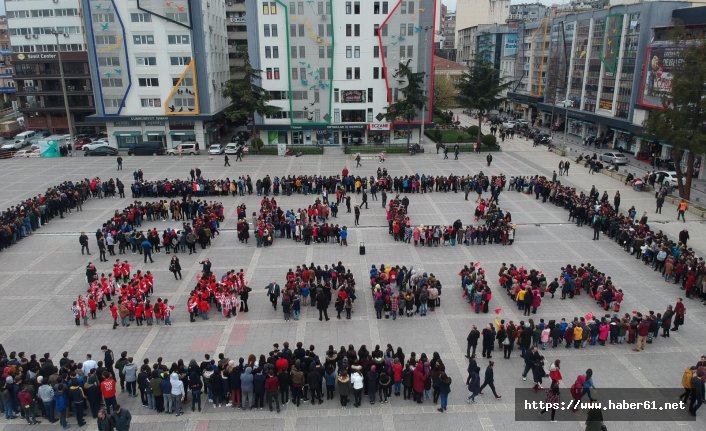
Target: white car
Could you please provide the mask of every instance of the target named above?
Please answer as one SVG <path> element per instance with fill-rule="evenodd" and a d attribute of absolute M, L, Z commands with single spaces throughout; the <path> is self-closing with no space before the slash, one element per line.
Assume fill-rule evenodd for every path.
<path fill-rule="evenodd" d="M 677 186 L 678 182 L 677 177 L 677 173 L 674 171 L 660 171 L 656 172 L 656 176 L 657 175 L 656 179 L 658 184 L 666 185 L 673 186 L 671 187 Z"/>
<path fill-rule="evenodd" d="M 91 143 L 82 145 L 82 150 L 84 151 L 93 150 L 99 147 L 106 146 L 110 146 L 108 140 L 106 139 L 101 139 L 93 141 Z"/>
<path fill-rule="evenodd" d="M 621 153 L 617 152 L 607 152 L 602 154 L 600 158 L 602 162 L 604 162 L 613 165 L 627 165 L 628 161 L 627 157 Z"/>
<path fill-rule="evenodd" d="M 214 144 L 209 147 L 208 153 L 211 155 L 218 155 L 223 154 L 224 150 L 225 147 L 220 144 Z"/>
<path fill-rule="evenodd" d="M 506 130 L 512 129 L 516 126 L 516 122 L 514 121 L 504 121 L 502 124 L 502 128 Z"/>
<path fill-rule="evenodd" d="M 225 152 L 225 154 L 231 155 L 235 155 L 237 151 L 238 147 L 238 144 L 236 143 L 230 143 L 226 145 L 224 150 Z"/>

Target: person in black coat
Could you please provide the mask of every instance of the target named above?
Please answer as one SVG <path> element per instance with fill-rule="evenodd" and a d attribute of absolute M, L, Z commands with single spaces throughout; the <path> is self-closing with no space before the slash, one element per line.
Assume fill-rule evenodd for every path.
<path fill-rule="evenodd" d="M 311 392 L 311 401 L 312 405 L 318 400 L 319 404 L 323 404 L 322 395 L 322 381 L 323 377 L 321 368 L 321 364 L 316 364 L 314 368 L 310 370 L 307 376 L 307 383 L 309 384 L 309 388 Z"/>
<path fill-rule="evenodd" d="M 482 356 L 491 359 L 491 353 L 493 350 L 495 336 L 495 332 L 492 324 L 488 324 L 488 326 L 482 330 L 482 347 L 483 345 Z"/>
<path fill-rule="evenodd" d="M 532 351 L 524 355 L 524 360 L 525 366 L 522 375 L 523 380 L 526 381 L 526 377 L 529 371 L 533 369 L 534 364 L 539 360 L 540 355 L 536 347 L 532 347 Z"/>
<path fill-rule="evenodd" d="M 476 349 L 478 341 L 480 337 L 480 333 L 475 325 L 473 325 L 472 328 L 467 337 L 467 349 L 466 358 L 475 358 L 476 354 Z"/>
<path fill-rule="evenodd" d="M 372 365 L 366 376 L 368 393 L 370 402 L 371 405 L 375 404 L 375 398 L 378 391 L 378 380 L 379 376 L 378 375 L 376 366 Z"/>
<path fill-rule="evenodd" d="M 254 407 L 256 408 L 263 409 L 264 405 L 265 385 L 266 376 L 265 375 L 262 368 L 259 368 L 256 373 L 254 373 L 253 381 L 254 395 L 255 403 Z"/>
<path fill-rule="evenodd" d="M 466 384 L 467 386 L 470 382 L 472 373 L 475 372 L 475 373 L 479 373 L 480 369 L 480 367 L 478 367 L 477 363 L 474 358 L 470 358 L 469 363 L 467 368 L 468 376 L 466 380 Z"/>
<path fill-rule="evenodd" d="M 482 396 L 482 391 L 486 386 L 490 387 L 496 399 L 501 399 L 501 396 L 497 395 L 496 389 L 494 385 L 494 374 L 493 369 L 494 365 L 494 361 L 489 361 L 488 366 L 485 371 L 484 381 L 480 388 L 480 393 Z"/>

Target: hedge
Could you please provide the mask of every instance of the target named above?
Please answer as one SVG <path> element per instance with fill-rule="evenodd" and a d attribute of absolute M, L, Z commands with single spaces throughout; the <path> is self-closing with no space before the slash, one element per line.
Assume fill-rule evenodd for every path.
<path fill-rule="evenodd" d="M 296 154 L 300 152 L 304 155 L 319 155 L 323 154 L 323 148 L 318 146 L 292 146 L 288 145 L 287 148 L 292 150 L 293 154 Z M 248 153 L 248 155 L 278 155 L 278 149 L 276 145 L 266 145 L 261 149 L 259 153 L 251 149 Z"/>
<path fill-rule="evenodd" d="M 365 154 L 377 154 L 383 151 L 387 154 L 394 154 L 407 153 L 408 151 L 406 144 L 405 145 L 383 146 L 348 146 L 344 147 L 344 154 L 354 154 L 358 153 Z"/>

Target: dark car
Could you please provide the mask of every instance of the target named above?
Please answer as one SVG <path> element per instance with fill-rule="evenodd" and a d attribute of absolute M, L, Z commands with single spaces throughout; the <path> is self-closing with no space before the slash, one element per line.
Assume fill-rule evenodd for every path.
<path fill-rule="evenodd" d="M 235 143 L 239 143 L 247 141 L 250 137 L 250 133 L 246 131 L 242 130 L 237 132 L 236 133 L 236 134 L 232 136 L 230 142 Z"/>
<path fill-rule="evenodd" d="M 112 147 L 106 146 L 101 146 L 93 149 L 84 151 L 84 156 L 116 156 L 120 153 L 118 150 Z"/>
<path fill-rule="evenodd" d="M 149 141 L 130 146 L 128 150 L 128 155 L 164 155 L 166 151 L 162 142 L 152 141 Z"/>

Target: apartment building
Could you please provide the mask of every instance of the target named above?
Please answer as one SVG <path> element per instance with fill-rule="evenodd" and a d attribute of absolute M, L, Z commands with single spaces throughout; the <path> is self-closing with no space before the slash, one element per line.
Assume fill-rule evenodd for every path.
<path fill-rule="evenodd" d="M 0 100 L 3 109 L 12 107 L 12 103 L 15 99 L 16 87 L 13 76 L 14 75 L 12 66 L 11 57 L 12 51 L 10 45 L 9 29 L 6 16 L 0 16 Z"/>
<path fill-rule="evenodd" d="M 254 67 L 262 71 L 261 85 L 271 96 L 271 104 L 281 108 L 280 112 L 265 118 L 256 115 L 255 127 L 266 144 L 344 145 L 406 143 L 408 134 L 414 142 L 418 141 L 420 121 L 431 122 L 431 101 L 411 124 L 386 121 L 383 115 L 391 102 L 399 99 L 401 86 L 407 85 L 395 73 L 401 63 L 407 64 L 413 72 L 425 72 L 424 87 L 430 97 L 433 84 L 433 60 L 435 37 L 436 0 L 388 1 L 351 0 L 277 1 L 247 2 L 249 56 Z"/>
<path fill-rule="evenodd" d="M 18 110 L 23 114 L 25 128 L 37 130 L 48 130 L 55 133 L 65 133 L 69 131 L 69 119 L 67 119 L 60 78 L 59 57 L 62 59 L 71 121 L 77 133 L 94 133 L 101 127 L 86 120 L 95 110 L 81 14 L 80 0 L 6 0 L 5 5 L 12 53 L 10 57 L 13 67 Z"/>
<path fill-rule="evenodd" d="M 169 149 L 185 141 L 198 143 L 202 148 L 219 141 L 223 110 L 230 102 L 222 94 L 223 87 L 230 77 L 228 39 L 226 20 L 226 2 L 222 0 L 172 0 L 167 2 L 154 0 L 82 0 L 84 22 L 96 103 L 96 114 L 90 119 L 106 124 L 110 144 L 124 149 L 147 141 L 159 141 Z"/>
<path fill-rule="evenodd" d="M 245 59 L 247 55 L 247 24 L 245 0 L 226 0 L 226 19 L 228 43 L 228 49 L 229 65 L 232 78 L 238 78 L 242 76 L 240 70 L 245 63 Z"/>

